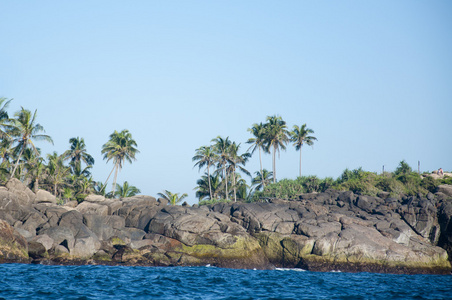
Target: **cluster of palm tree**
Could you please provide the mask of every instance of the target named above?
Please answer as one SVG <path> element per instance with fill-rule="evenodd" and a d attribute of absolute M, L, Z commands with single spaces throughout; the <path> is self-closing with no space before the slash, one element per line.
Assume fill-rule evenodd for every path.
<path fill-rule="evenodd" d="M 265 123 L 254 124 L 247 130 L 254 136 L 245 143 L 251 144 L 248 150 L 242 154 L 238 154 L 240 145 L 223 138 L 219 136 L 212 140 L 213 144 L 209 146 L 203 146 L 197 149 L 193 160 L 200 169 L 205 167 L 206 173 L 197 182 L 196 195 L 201 201 L 205 198 L 213 199 L 224 198 L 228 201 L 231 191 L 228 187 L 232 187 L 232 193 L 234 200 L 249 198 L 252 192 L 264 189 L 271 182 L 276 183 L 276 153 L 279 156 L 281 150 L 286 150 L 286 145 L 290 142 L 292 142 L 296 150 L 300 151 L 299 176 L 302 177 L 301 166 L 301 150 L 303 145 L 307 145 L 312 146 L 317 139 L 311 135 L 315 132 L 304 124 L 301 126 L 294 125 L 292 131 L 289 130 L 285 121 L 279 116 L 268 116 Z M 244 168 L 245 164 L 257 150 L 259 153 L 260 171 L 255 172 L 255 177 L 251 179 L 251 187 L 248 187 L 245 180 L 241 178 L 237 170 L 249 176 L 251 174 Z M 263 168 L 262 161 L 262 153 L 270 153 L 272 156 L 272 170 L 271 172 Z M 211 175 L 212 166 L 215 169 Z M 249 188 L 249 193 L 246 195 L 247 188 Z"/>
<path fill-rule="evenodd" d="M 210 141 L 214 144 L 207 146 L 203 146 L 197 149 L 195 155 L 191 160 L 196 161 L 195 165 L 201 170 L 204 166 L 207 172 L 201 179 L 197 181 L 196 195 L 200 200 L 207 197 L 211 199 L 225 198 L 227 201 L 231 195 L 236 202 L 239 190 L 247 189 L 246 181 L 243 180 L 238 172 L 239 171 L 247 175 L 250 175 L 249 171 L 244 168 L 245 164 L 252 155 L 247 152 L 239 154 L 241 144 L 231 141 L 228 137 L 224 138 L 219 136 Z M 212 166 L 214 170 L 211 175 Z"/>
<path fill-rule="evenodd" d="M 127 181 L 122 185 L 117 185 L 117 176 L 125 161 L 132 162 L 135 158 L 135 154 L 139 152 L 136 148 L 137 144 L 132 138 L 131 134 L 126 130 L 119 132 L 115 131 L 110 137 L 109 141 L 102 146 L 102 153 L 107 161 L 113 160 L 114 166 L 112 171 L 116 170 L 111 192 L 105 191 L 108 180 L 104 183 L 94 181 L 91 174 L 91 170 L 95 162 L 93 157 L 87 151 L 84 139 L 79 137 L 69 139 L 69 149 L 60 155 L 56 152 L 42 156 L 39 148 L 35 146 L 35 141 L 46 141 L 53 144 L 52 138 L 45 133 L 44 127 L 37 122 L 37 110 L 33 113 L 22 107 L 20 111 L 16 112 L 12 118 L 8 116 L 7 107 L 11 101 L 0 97 L 0 183 L 4 185 L 10 178 L 16 178 L 22 181 L 35 192 L 39 189 L 44 189 L 54 194 L 58 199 L 65 200 L 76 199 L 81 202 L 90 192 L 100 194 L 110 197 L 125 197 L 135 195 L 141 192 L 136 187 L 129 185 Z"/>

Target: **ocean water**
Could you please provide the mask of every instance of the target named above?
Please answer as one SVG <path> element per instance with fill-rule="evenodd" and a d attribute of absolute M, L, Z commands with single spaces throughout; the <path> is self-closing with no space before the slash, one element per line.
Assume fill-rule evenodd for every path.
<path fill-rule="evenodd" d="M 0 269 L 0 299 L 452 299 L 452 275 L 403 275 L 331 272 L 327 273 L 288 269 L 266 270 L 239 270 L 210 267 L 143 267 L 101 266 L 53 266 L 18 264 L 1 264 Z"/>

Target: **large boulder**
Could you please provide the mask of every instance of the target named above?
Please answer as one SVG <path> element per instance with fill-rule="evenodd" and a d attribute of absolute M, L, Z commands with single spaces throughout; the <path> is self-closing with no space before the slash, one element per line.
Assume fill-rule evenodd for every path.
<path fill-rule="evenodd" d="M 33 242 L 40 243 L 46 250 L 47 251 L 51 249 L 54 245 L 54 240 L 51 238 L 46 234 L 40 234 L 42 235 L 35 236 L 29 239 L 28 240 L 27 238 L 28 242 Z"/>
<path fill-rule="evenodd" d="M 36 203 L 45 203 L 56 204 L 57 202 L 56 197 L 49 192 L 44 190 L 38 190 L 36 193 Z"/>
<path fill-rule="evenodd" d="M 449 197 L 452 197 L 452 185 L 448 185 L 444 184 L 445 185 L 439 185 L 437 188 L 436 192 L 439 192 L 444 194 Z"/>
<path fill-rule="evenodd" d="M 13 226 L 17 228 L 23 229 L 31 233 L 32 237 L 36 235 L 36 231 L 43 227 L 47 222 L 48 220 L 46 216 L 40 212 L 32 208 L 26 207 L 24 207 L 22 211 L 22 217 L 18 220 L 23 222 L 21 223 L 17 223 Z"/>
<path fill-rule="evenodd" d="M 295 227 L 295 223 L 300 219 L 297 211 L 290 208 L 288 204 L 264 203 L 254 203 L 250 204 L 234 204 L 231 208 L 232 219 L 239 224 L 240 224 L 250 232 L 268 231 L 277 232 L 283 234 L 293 234 Z"/>
<path fill-rule="evenodd" d="M 53 242 L 51 248 L 55 248 L 59 245 L 64 246 L 69 252 L 69 250 L 74 248 L 75 240 L 74 234 L 73 233 L 69 228 L 60 226 L 54 226 L 56 227 L 52 227 L 45 229 L 41 230 L 38 235 L 46 235 L 50 238 L 51 238 Z"/>
<path fill-rule="evenodd" d="M 12 178 L 7 182 L 6 187 L 9 191 L 15 195 L 16 195 L 17 199 L 21 205 L 28 206 L 35 202 L 36 196 L 26 185 L 19 180 L 15 178 Z"/>
<path fill-rule="evenodd" d="M 46 249 L 42 244 L 37 242 L 32 241 L 28 243 L 28 253 L 31 258 L 35 259 L 39 259 L 48 257 L 48 253 Z"/>
<path fill-rule="evenodd" d="M 17 220 L 21 215 L 22 205 L 20 201 L 17 196 L 13 193 L 9 191 L 4 187 L 0 187 L 0 211 L 7 213 L 12 217 Z"/>
<path fill-rule="evenodd" d="M 70 254 L 76 257 L 83 258 L 89 258 L 92 256 L 100 249 L 101 245 L 100 241 L 99 241 L 95 235 L 91 235 L 91 236 L 81 238 L 77 238 L 75 241 L 74 247 L 70 250 Z"/>
<path fill-rule="evenodd" d="M 125 226 L 125 221 L 123 217 L 117 216 L 104 216 L 84 214 L 83 217 L 83 221 L 86 226 L 101 240 L 107 240 L 112 237 L 116 235 L 118 230 L 122 230 Z"/>
<path fill-rule="evenodd" d="M 74 209 L 83 214 L 93 214 L 102 216 L 106 216 L 109 214 L 109 210 L 108 206 L 101 204 L 99 204 L 103 202 L 91 202 L 85 201 L 81 203 Z"/>
<path fill-rule="evenodd" d="M 104 196 L 100 195 L 91 194 L 87 196 L 84 200 L 84 201 L 89 202 L 103 202 L 107 199 Z"/>
<path fill-rule="evenodd" d="M 438 245 L 443 248 L 447 251 L 449 255 L 449 259 L 452 260 L 452 200 L 449 199 L 449 201 L 444 201 L 441 206 L 439 210 L 438 219 L 441 230 L 441 234 L 439 238 Z"/>
<path fill-rule="evenodd" d="M 29 257 L 28 256 L 28 244 L 24 237 L 20 235 L 16 230 L 5 221 L 0 219 L 0 263 L 9 262 L 27 262 Z"/>

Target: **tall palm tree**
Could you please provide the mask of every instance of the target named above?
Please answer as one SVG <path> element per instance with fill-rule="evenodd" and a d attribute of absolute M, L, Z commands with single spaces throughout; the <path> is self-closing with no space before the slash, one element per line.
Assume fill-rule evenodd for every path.
<path fill-rule="evenodd" d="M 251 154 L 253 154 L 258 148 L 259 154 L 260 170 L 261 174 L 263 171 L 261 154 L 262 150 L 265 150 L 265 127 L 263 123 L 262 122 L 259 124 L 255 123 L 248 130 L 254 137 L 248 139 L 247 143 L 252 145 L 250 146 L 248 150 L 249 152 L 251 148 Z M 265 186 L 265 182 L 262 182 L 262 185 Z"/>
<path fill-rule="evenodd" d="M 218 168 L 223 171 L 223 179 L 225 182 L 225 192 L 226 200 L 228 200 L 228 176 L 227 167 L 230 157 L 230 147 L 232 143 L 231 142 L 227 136 L 226 139 L 225 139 L 220 136 L 219 136 L 211 141 L 214 142 L 213 148 L 217 155 Z"/>
<path fill-rule="evenodd" d="M 258 172 L 260 171 L 255 172 L 256 175 L 257 176 L 252 179 L 252 186 L 255 186 L 255 190 L 259 191 L 265 187 L 265 184 L 270 184 L 273 178 L 273 174 L 272 172 L 265 169 L 264 168 L 262 173 Z"/>
<path fill-rule="evenodd" d="M 12 100 L 13 99 L 7 100 L 6 98 L 2 97 L 0 99 L 0 139 L 4 139 L 9 136 L 7 132 L 10 127 L 10 123 L 11 121 L 6 110 L 9 104 Z"/>
<path fill-rule="evenodd" d="M 84 162 L 88 166 L 94 165 L 94 159 L 91 155 L 87 153 L 86 149 L 86 145 L 84 139 L 78 137 L 76 138 L 71 138 L 69 141 L 70 145 L 70 149 L 64 152 L 65 159 L 70 160 L 70 164 L 72 165 L 74 169 L 78 169 L 81 170 L 81 163 Z"/>
<path fill-rule="evenodd" d="M 110 176 L 115 169 L 114 181 L 113 179 L 112 195 L 116 190 L 116 184 L 118 172 L 122 169 L 125 160 L 130 163 L 134 160 L 136 160 L 135 155 L 140 152 L 137 149 L 137 144 L 135 140 L 133 140 L 131 133 L 126 129 L 118 133 L 116 130 L 110 135 L 110 139 L 107 143 L 103 145 L 101 153 L 104 155 L 103 159 L 107 159 L 107 162 L 113 159 L 114 166 L 105 184 L 107 183 Z"/>
<path fill-rule="evenodd" d="M 251 154 L 247 152 L 243 154 L 239 155 L 238 152 L 240 148 L 240 144 L 237 144 L 234 142 L 230 145 L 229 150 L 229 157 L 228 161 L 229 165 L 230 173 L 233 177 L 234 200 L 236 203 L 237 199 L 237 195 L 236 197 L 237 192 L 236 177 L 236 169 L 238 168 L 244 173 L 250 176 L 250 172 L 245 169 L 244 167 L 249 158 L 250 158 Z"/>
<path fill-rule="evenodd" d="M 16 118 L 12 120 L 11 129 L 11 134 L 14 138 L 17 143 L 16 150 L 18 154 L 14 168 L 11 174 L 11 178 L 14 177 L 16 170 L 23 152 L 27 148 L 31 148 L 37 154 L 39 154 L 38 149 L 34 146 L 33 140 L 39 141 L 42 140 L 47 141 L 53 144 L 53 140 L 50 136 L 43 134 L 38 134 L 41 132 L 45 132 L 44 128 L 40 124 L 36 123 L 37 110 L 36 109 L 33 115 L 29 110 L 27 110 L 22 107 L 21 110 L 15 113 Z"/>
<path fill-rule="evenodd" d="M 158 196 L 169 201 L 170 204 L 174 206 L 175 205 L 178 203 L 179 203 L 185 198 L 189 195 L 185 193 L 180 196 L 179 197 L 179 193 L 173 193 L 167 190 L 165 190 L 164 193 L 158 193 Z"/>
<path fill-rule="evenodd" d="M 272 156 L 273 180 L 274 184 L 276 181 L 276 152 L 280 153 L 280 149 L 285 150 L 287 142 L 289 141 L 287 127 L 286 122 L 279 116 L 267 116 L 267 122 L 265 125 L 265 140 L 266 150 L 269 151 L 273 150 Z"/>
<path fill-rule="evenodd" d="M 125 198 L 134 196 L 140 193 L 141 192 L 139 189 L 132 185 L 129 185 L 127 181 L 125 181 L 122 186 L 119 184 L 117 185 L 115 195 L 120 197 L 121 198 Z"/>
<path fill-rule="evenodd" d="M 216 161 L 216 155 L 212 147 L 213 146 L 203 146 L 195 150 L 196 151 L 195 155 L 192 159 L 192 161 L 197 161 L 195 165 L 193 166 L 198 166 L 200 171 L 202 167 L 206 166 L 207 171 L 207 175 L 209 186 L 209 195 L 211 200 L 212 198 L 212 190 L 210 176 L 210 169 Z"/>
<path fill-rule="evenodd" d="M 298 152 L 299 150 L 300 152 L 299 171 L 299 175 L 301 178 L 302 174 L 302 168 L 301 170 L 302 162 L 302 155 L 301 157 L 302 152 L 302 148 L 303 144 L 307 145 L 312 146 L 317 139 L 316 137 L 308 135 L 313 133 L 315 132 L 311 129 L 306 127 L 306 123 L 299 127 L 296 125 L 293 126 L 293 130 L 290 133 L 290 141 L 294 143 L 293 144 Z"/>

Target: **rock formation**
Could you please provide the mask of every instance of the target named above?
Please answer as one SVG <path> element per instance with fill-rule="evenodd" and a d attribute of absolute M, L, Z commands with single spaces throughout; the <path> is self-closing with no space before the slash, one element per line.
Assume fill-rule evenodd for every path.
<path fill-rule="evenodd" d="M 318 271 L 363 271 L 405 273 L 449 273 L 452 267 L 448 258 L 452 257 L 452 186 L 440 186 L 435 194 L 391 198 L 387 195 L 373 197 L 332 190 L 326 192 L 300 195 L 297 201 L 274 200 L 264 203 L 223 203 L 207 206 L 169 206 L 166 201 L 148 196 L 138 196 L 122 199 L 106 199 L 102 196 L 90 195 L 80 204 L 56 205 L 56 198 L 44 191 L 39 191 L 35 194 L 19 181 L 14 179 L 4 187 L 0 187 L 0 262 L 30 262 L 48 264 L 116 264 L 158 266 L 213 265 L 221 267 L 266 269 L 277 267 L 294 267 Z"/>

